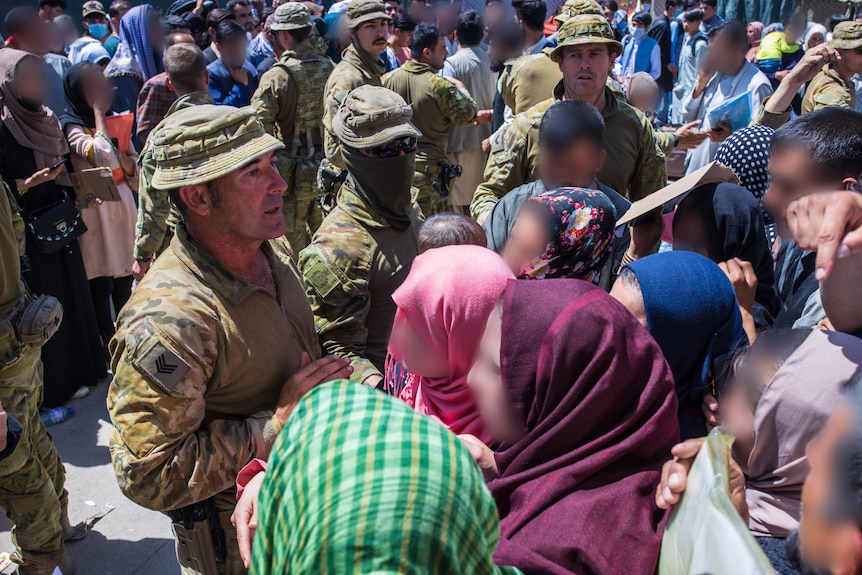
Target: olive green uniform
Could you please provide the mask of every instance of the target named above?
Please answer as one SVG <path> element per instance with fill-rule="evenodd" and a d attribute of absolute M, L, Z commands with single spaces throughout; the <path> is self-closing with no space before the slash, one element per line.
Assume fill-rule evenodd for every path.
<path fill-rule="evenodd" d="M 138 260 L 153 260 L 166 249 L 170 243 L 175 226 L 180 220 L 179 212 L 172 205 L 166 191 L 154 189 L 151 184 L 152 176 L 155 170 L 155 162 L 152 156 L 152 139 L 148 138 L 138 159 L 139 169 L 139 201 L 134 250 L 134 257 Z M 193 92 L 177 99 L 170 107 L 165 117 L 151 133 L 164 126 L 173 113 L 194 106 L 214 103 L 209 92 Z"/>
<path fill-rule="evenodd" d="M 448 200 L 445 195 L 447 188 L 443 181 L 443 166 L 447 164 L 447 154 L 450 126 L 470 126 L 476 119 L 478 110 L 475 102 L 468 92 L 458 88 L 448 80 L 437 75 L 435 70 L 428 64 L 411 60 L 383 77 L 383 86 L 397 93 L 413 108 L 414 124 L 423 134 L 418 143 L 414 186 L 419 190 L 418 203 L 425 217 L 447 210 Z"/>
<path fill-rule="evenodd" d="M 852 82 L 845 81 L 831 65 L 827 63 L 822 70 L 810 83 L 803 98 L 801 110 L 803 114 L 823 108 L 836 106 L 854 109 L 856 104 L 855 93 L 855 87 Z"/>
<path fill-rule="evenodd" d="M 230 517 L 235 505 L 235 481 L 239 470 L 253 458 L 267 458 L 280 426 L 273 414 L 282 387 L 299 367 L 303 351 L 315 359 L 320 355 L 313 328 L 313 317 L 304 296 L 304 287 L 284 238 L 261 243 L 261 249 L 271 269 L 277 296 L 230 273 L 214 256 L 190 238 L 181 221 L 168 250 L 159 257 L 118 316 L 116 334 L 111 342 L 113 379 L 108 392 L 108 408 L 114 428 L 109 442 L 116 479 L 125 495 L 145 508 L 162 511 L 201 509 L 211 503 L 211 521 L 194 522 L 194 530 L 210 543 L 213 524 L 219 526 L 224 538 L 225 558 L 214 570 L 221 575 L 245 574 Z M 227 106 L 197 106 L 177 113 L 150 135 L 156 165 L 152 185 L 163 190 L 202 184 L 226 175 L 264 153 L 283 147 L 280 142 L 265 133 L 252 108 L 237 109 Z M 208 573 L 206 563 L 215 563 L 214 551 L 205 557 L 184 533 L 188 527 L 175 518 L 178 560 L 185 574 Z M 244 193 L 240 189 L 222 193 Z"/>
<path fill-rule="evenodd" d="M 63 530 L 60 517 L 65 517 L 68 504 L 68 495 L 64 488 L 65 472 L 61 459 L 38 414 L 43 394 L 42 365 L 39 346 L 26 345 L 20 340 L 16 325 L 30 300 L 29 292 L 21 277 L 20 256 L 24 255 L 24 224 L 19 214 L 17 203 L 4 182 L 0 181 L 0 400 L 5 411 L 20 423 L 22 430 L 17 447 L 0 460 L 0 504 L 13 524 L 12 538 L 21 562 L 21 573 L 51 574 L 64 558 Z"/>
<path fill-rule="evenodd" d="M 558 64 L 550 60 L 545 53 L 524 55 L 506 62 L 498 80 L 498 90 L 505 103 L 515 115 L 526 111 L 538 104 L 545 101 L 550 96 L 563 77 Z"/>
<path fill-rule="evenodd" d="M 324 89 L 333 67 L 332 61 L 322 55 L 308 42 L 303 42 L 293 51 L 286 51 L 277 63 L 263 75 L 251 103 L 256 109 L 266 131 L 284 142 L 286 148 L 278 153 L 279 171 L 287 183 L 283 211 L 287 229 L 286 236 L 295 254 L 307 245 L 322 220 L 322 211 L 315 201 L 318 195 L 317 174 L 324 155 L 322 122 Z"/>

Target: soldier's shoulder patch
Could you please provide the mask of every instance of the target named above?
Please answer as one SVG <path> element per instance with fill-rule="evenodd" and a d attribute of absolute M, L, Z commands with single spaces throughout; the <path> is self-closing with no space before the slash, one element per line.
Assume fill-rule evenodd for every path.
<path fill-rule="evenodd" d="M 331 294 L 340 284 L 338 277 L 323 261 L 319 260 L 311 265 L 304 273 L 306 281 L 317 293 L 320 297 L 325 298 Z"/>
<path fill-rule="evenodd" d="M 189 371 L 191 367 L 175 350 L 168 336 L 154 324 L 147 322 L 150 335 L 135 349 L 130 352 L 128 360 L 140 373 L 153 383 L 159 386 L 169 393 L 173 393 Z"/>

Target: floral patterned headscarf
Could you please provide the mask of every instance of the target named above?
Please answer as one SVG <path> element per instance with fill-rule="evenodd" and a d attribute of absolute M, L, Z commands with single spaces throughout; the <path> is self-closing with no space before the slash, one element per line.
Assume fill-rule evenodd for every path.
<path fill-rule="evenodd" d="M 611 250 L 616 220 L 616 211 L 610 199 L 601 191 L 580 188 L 564 187 L 530 198 L 529 202 L 538 204 L 524 205 L 522 209 L 543 209 L 547 212 L 550 235 L 550 239 L 543 253 L 527 265 L 518 275 L 518 279 L 535 279 L 568 278 L 580 279 L 598 284 L 601 270 Z"/>

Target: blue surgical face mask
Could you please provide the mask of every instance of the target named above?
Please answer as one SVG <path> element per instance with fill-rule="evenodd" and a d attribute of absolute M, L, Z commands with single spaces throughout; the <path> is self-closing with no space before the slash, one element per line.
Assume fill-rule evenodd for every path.
<path fill-rule="evenodd" d="M 641 10 L 645 12 L 649 12 L 651 8 L 651 4 L 649 3 L 645 3 L 641 5 Z"/>
<path fill-rule="evenodd" d="M 94 24 L 88 24 L 88 30 L 91 36 L 95 38 L 100 39 L 104 37 L 108 33 L 108 28 L 106 24 L 92 23 Z"/>
<path fill-rule="evenodd" d="M 634 39 L 638 40 L 644 37 L 645 33 L 645 29 L 643 28 L 634 28 L 632 32 L 632 35 Z"/>

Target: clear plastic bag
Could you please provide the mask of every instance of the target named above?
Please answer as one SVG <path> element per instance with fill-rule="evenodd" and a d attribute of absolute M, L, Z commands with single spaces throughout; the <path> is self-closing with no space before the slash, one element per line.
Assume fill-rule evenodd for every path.
<path fill-rule="evenodd" d="M 708 436 L 696 458 L 688 475 L 686 490 L 679 504 L 675 506 L 663 536 L 658 575 L 775 575 L 772 566 L 734 507 L 729 494 L 729 456 L 734 437 L 720 428 L 715 428 Z"/>

